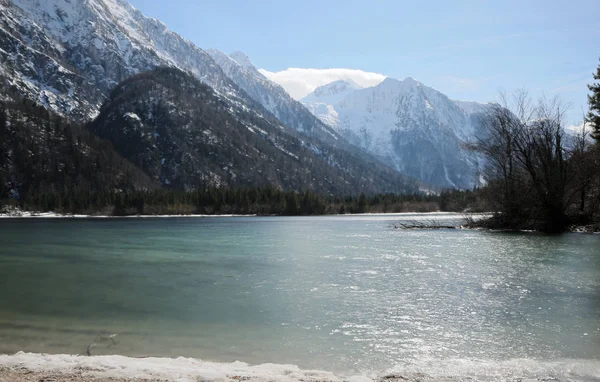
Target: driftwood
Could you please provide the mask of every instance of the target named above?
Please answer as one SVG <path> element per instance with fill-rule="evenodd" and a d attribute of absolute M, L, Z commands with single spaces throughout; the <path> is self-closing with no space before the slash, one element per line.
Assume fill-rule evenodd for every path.
<path fill-rule="evenodd" d="M 103 334 L 97 336 L 93 342 L 87 347 L 86 354 L 89 356 L 93 355 L 92 354 L 92 349 L 98 346 L 98 343 L 108 343 L 107 347 L 105 348 L 110 348 L 117 345 L 120 342 L 117 338 L 117 334 L 111 334 L 109 335 Z"/>
<path fill-rule="evenodd" d="M 470 225 L 469 219 L 465 217 L 465 218 L 447 221 L 442 220 L 430 219 L 425 220 L 421 219 L 417 220 L 410 220 L 394 222 L 393 227 L 397 229 L 458 229 L 464 226 Z"/>

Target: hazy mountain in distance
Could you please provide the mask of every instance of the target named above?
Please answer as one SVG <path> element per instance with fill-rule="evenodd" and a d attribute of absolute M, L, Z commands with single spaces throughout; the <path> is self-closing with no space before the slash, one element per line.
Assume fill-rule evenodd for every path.
<path fill-rule="evenodd" d="M 331 126 L 340 134 L 354 144 L 379 157 L 382 161 L 404 173 L 429 183 L 444 187 L 469 188 L 479 184 L 478 160 L 476 156 L 464 149 L 462 143 L 470 138 L 477 129 L 479 116 L 486 111 L 487 106 L 472 102 L 453 101 L 443 94 L 409 77 L 402 81 L 387 77 L 381 84 L 367 88 L 362 88 L 348 81 L 336 81 L 318 88 L 302 100 L 309 110 Z"/>

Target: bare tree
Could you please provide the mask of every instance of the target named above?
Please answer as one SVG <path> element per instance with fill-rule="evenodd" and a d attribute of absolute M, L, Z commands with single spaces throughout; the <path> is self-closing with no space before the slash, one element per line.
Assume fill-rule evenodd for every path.
<path fill-rule="evenodd" d="M 529 194 L 523 190 L 528 187 L 524 171 L 519 165 L 517 140 L 522 134 L 523 125 L 522 121 L 531 119 L 533 114 L 529 99 L 526 92 L 522 91 L 513 95 L 510 100 L 506 94 L 500 94 L 500 102 L 492 105 L 483 121 L 483 129 L 476 137 L 474 141 L 468 144 L 469 148 L 483 155 L 483 175 L 488 185 L 487 190 L 488 202 L 501 214 L 496 217 L 501 226 L 516 228 L 522 222 L 527 219 L 521 206 L 527 202 L 523 199 Z"/>
<path fill-rule="evenodd" d="M 567 224 L 566 211 L 569 205 L 571 184 L 574 180 L 570 159 L 571 153 L 566 149 L 563 122 L 564 108 L 558 99 L 547 100 L 543 98 L 534 106 L 527 92 L 519 91 L 512 96 L 510 103 L 506 95 L 501 95 L 501 104 L 492 107 L 485 121 L 483 131 L 469 146 L 484 157 L 485 167 L 485 175 L 490 191 L 490 197 L 500 213 L 497 217 L 506 228 L 523 228 L 523 226 L 540 225 L 543 230 L 554 232 L 563 230 Z"/>

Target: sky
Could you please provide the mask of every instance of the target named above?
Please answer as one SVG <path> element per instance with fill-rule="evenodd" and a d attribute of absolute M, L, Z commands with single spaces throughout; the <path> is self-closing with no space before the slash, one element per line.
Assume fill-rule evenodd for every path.
<path fill-rule="evenodd" d="M 204 49 L 215 48 L 228 53 L 238 50 L 247 54 L 255 65 L 279 80 L 293 82 L 290 88 L 297 98 L 308 89 L 335 76 L 336 72 L 286 69 L 351 69 L 356 71 L 350 78 L 361 80 L 389 76 L 400 80 L 410 76 L 454 99 L 482 102 L 497 102 L 499 93 L 527 89 L 534 98 L 559 96 L 564 103 L 569 105 L 566 124 L 580 123 L 587 108 L 587 86 L 599 64 L 600 52 L 600 1 L 596 0 L 501 0 L 446 1 L 356 0 L 130 0 L 131 4 L 147 15 L 159 19 L 171 29 Z M 342 78 L 350 72 L 340 71 L 337 76 Z"/>

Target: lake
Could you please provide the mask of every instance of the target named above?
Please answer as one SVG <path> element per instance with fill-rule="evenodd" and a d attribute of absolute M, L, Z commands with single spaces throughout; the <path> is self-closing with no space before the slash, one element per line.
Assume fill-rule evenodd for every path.
<path fill-rule="evenodd" d="M 365 215 L 361 216 L 76 219 L 0 219 L 0 353 L 31 352 L 85 354 L 91 343 L 91 354 L 118 354 L 132 356 L 191 357 L 221 362 L 240 360 L 253 364 L 268 363 L 292 364 L 344 374 L 380 375 L 387 372 L 460 373 L 530 373 L 532 377 L 572 378 L 583 381 L 600 379 L 600 235 L 569 234 L 550 236 L 532 233 L 507 233 L 464 230 L 394 230 L 393 223 L 400 220 L 429 219 L 432 215 Z M 455 215 L 439 214 L 436 219 L 457 219 Z"/>

